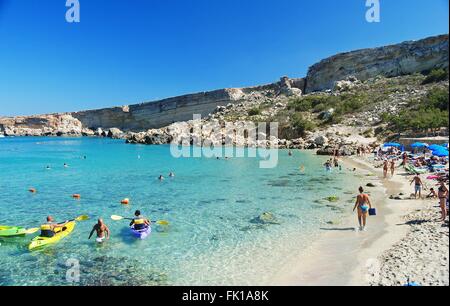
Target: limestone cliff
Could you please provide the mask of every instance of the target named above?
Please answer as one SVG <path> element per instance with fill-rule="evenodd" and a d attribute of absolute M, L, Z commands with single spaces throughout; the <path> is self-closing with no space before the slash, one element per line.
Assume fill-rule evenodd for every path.
<path fill-rule="evenodd" d="M 169 125 L 176 122 L 192 120 L 194 114 L 199 114 L 203 117 L 214 112 L 217 107 L 250 100 L 255 93 L 267 94 L 268 90 L 273 95 L 301 95 L 301 90 L 294 86 L 304 86 L 304 81 L 300 79 L 289 79 L 285 77 L 278 82 L 266 85 L 244 88 L 232 88 L 186 95 L 162 100 L 126 106 L 76 112 L 71 113 L 28 116 L 20 116 L 12 118 L 0 118 L 0 132 L 12 136 L 30 136 L 51 135 L 55 136 L 66 135 L 93 135 L 98 129 L 107 130 L 117 128 L 123 131 L 144 131 Z M 102 131 L 96 133 L 101 135 Z"/>
<path fill-rule="evenodd" d="M 417 41 L 410 41 L 399 44 L 377 48 L 360 50 L 336 55 L 326 59 L 310 67 L 308 73 L 307 78 L 306 93 L 325 90 L 333 88 L 335 82 L 346 79 L 347 77 L 352 76 L 363 81 L 374 77 L 380 75 L 388 77 L 392 77 L 426 71 L 435 68 L 448 68 L 449 56 L 448 34 L 439 36 L 432 37 Z"/>
<path fill-rule="evenodd" d="M 175 122 L 191 120 L 194 114 L 199 114 L 204 117 L 212 113 L 220 106 L 226 106 L 230 104 L 246 104 L 251 105 L 253 100 L 262 98 L 270 100 L 276 97 L 284 97 L 299 96 L 303 93 L 332 89 L 338 81 L 347 79 L 351 76 L 363 81 L 379 75 L 391 77 L 439 68 L 448 68 L 448 34 L 424 39 L 419 41 L 407 42 L 395 45 L 371 49 L 362 50 L 339 54 L 324 60 L 312 66 L 309 70 L 306 78 L 292 79 L 284 77 L 278 82 L 262 86 L 224 89 L 180 96 L 157 101 L 126 106 L 59 114 L 28 116 L 21 116 L 13 118 L 0 118 L 0 134 L 24 136 L 31 135 L 83 135 L 104 134 L 100 129 L 107 130 L 117 128 L 123 131 L 138 132 L 170 125 Z"/>

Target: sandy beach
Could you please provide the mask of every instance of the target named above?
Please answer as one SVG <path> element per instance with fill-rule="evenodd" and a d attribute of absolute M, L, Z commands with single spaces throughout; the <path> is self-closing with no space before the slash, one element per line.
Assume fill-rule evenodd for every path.
<path fill-rule="evenodd" d="M 449 285 L 449 235 L 448 218 L 445 225 L 439 221 L 440 211 L 436 200 L 409 200 L 413 187 L 408 184 L 411 178 L 400 167 L 392 178 L 383 179 L 381 169 L 376 168 L 368 159 L 361 157 L 351 157 L 343 160 L 346 168 L 357 168 L 355 175 L 361 178 L 361 184 L 370 195 L 374 206 L 377 210 L 377 216 L 368 218 L 367 232 L 358 231 L 356 213 L 346 218 L 339 224 L 328 225 L 323 227 L 324 234 L 306 250 L 278 273 L 274 280 L 274 285 L 348 285 L 365 286 L 390 285 L 399 286 L 411 281 L 424 286 L 431 285 Z M 406 199 L 401 200 L 389 199 L 390 195 L 404 194 Z M 343 204 L 351 212 L 353 204 Z M 376 187 L 364 187 L 370 182 Z M 359 186 L 354 186 L 355 195 Z"/>

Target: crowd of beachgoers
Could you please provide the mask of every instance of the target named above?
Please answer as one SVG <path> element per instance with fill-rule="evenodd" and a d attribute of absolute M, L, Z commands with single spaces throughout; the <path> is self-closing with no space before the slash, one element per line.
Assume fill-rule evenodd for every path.
<path fill-rule="evenodd" d="M 448 144 L 444 145 L 429 145 L 425 143 L 412 143 L 410 151 L 405 151 L 403 145 L 396 143 L 387 143 L 380 147 L 374 151 L 374 161 L 379 162 L 378 167 L 383 167 L 383 175 L 385 179 L 390 175 L 393 176 L 398 167 L 402 167 L 412 178 L 410 184 L 414 186 L 414 195 L 410 197 L 422 199 L 426 198 L 433 199 L 438 199 L 441 211 L 441 221 L 445 222 L 448 213 L 449 193 L 448 189 L 449 177 L 449 170 L 448 165 L 449 157 Z"/>
<path fill-rule="evenodd" d="M 409 279 L 406 285 L 449 285 L 449 221 L 448 217 L 449 201 L 449 163 L 448 144 L 432 145 L 418 142 L 410 146 L 408 151 L 403 145 L 396 143 L 387 143 L 373 150 L 362 147 L 357 151 L 361 157 L 373 153 L 372 159 L 374 167 L 382 170 L 382 180 L 396 180 L 403 183 L 400 195 L 391 195 L 392 200 L 406 200 L 404 205 L 409 206 L 417 200 L 417 205 L 407 211 L 409 212 L 400 218 L 404 224 L 411 226 L 408 234 L 391 248 L 383 253 L 379 259 L 381 263 L 379 270 L 374 273 L 370 285 L 405 285 L 405 279 Z"/>

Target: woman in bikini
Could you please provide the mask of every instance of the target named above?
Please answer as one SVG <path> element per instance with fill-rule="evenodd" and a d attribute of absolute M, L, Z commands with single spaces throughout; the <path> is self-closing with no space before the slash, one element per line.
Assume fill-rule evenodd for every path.
<path fill-rule="evenodd" d="M 385 159 L 383 165 L 383 171 L 384 177 L 385 179 L 387 178 L 389 163 L 388 165 L 388 161 L 389 160 Z"/>
<path fill-rule="evenodd" d="M 396 160 L 394 159 L 392 159 L 390 163 L 391 176 L 393 177 L 395 172 Z"/>
<path fill-rule="evenodd" d="M 438 189 L 438 195 L 441 211 L 442 216 L 441 221 L 444 222 L 446 218 L 447 214 L 447 209 L 446 204 L 449 193 L 449 192 L 446 186 L 445 185 L 444 181 L 441 180 L 440 185 Z"/>
<path fill-rule="evenodd" d="M 354 212 L 357 207 L 358 211 L 358 216 L 359 228 L 361 231 L 365 231 L 367 216 L 369 212 L 369 211 L 372 207 L 370 199 L 368 194 L 365 194 L 363 188 L 359 186 L 359 190 L 360 194 L 357 197 L 355 205 L 353 209 Z"/>

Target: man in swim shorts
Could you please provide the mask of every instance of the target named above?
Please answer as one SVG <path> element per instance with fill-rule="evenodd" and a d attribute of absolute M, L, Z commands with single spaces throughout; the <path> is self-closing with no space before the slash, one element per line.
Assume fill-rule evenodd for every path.
<path fill-rule="evenodd" d="M 104 223 L 102 219 L 98 219 L 98 221 L 94 226 L 89 236 L 89 240 L 90 239 L 95 231 L 97 234 L 96 242 L 100 243 L 104 242 L 104 240 L 109 240 L 110 235 L 110 231 L 106 224 Z"/>
<path fill-rule="evenodd" d="M 368 194 L 365 194 L 363 188 L 359 186 L 359 190 L 360 194 L 357 197 L 355 205 L 353 209 L 354 212 L 357 207 L 358 211 L 358 216 L 359 228 L 361 231 L 365 231 L 366 226 L 366 222 L 369 211 L 372 207 L 370 199 Z"/>
<path fill-rule="evenodd" d="M 415 185 L 415 199 L 417 199 L 417 194 L 419 194 L 419 198 L 422 198 L 422 194 L 421 193 L 423 185 L 423 183 L 419 175 L 417 174 L 416 174 L 412 181 L 410 182 L 410 186 L 414 181 Z"/>

